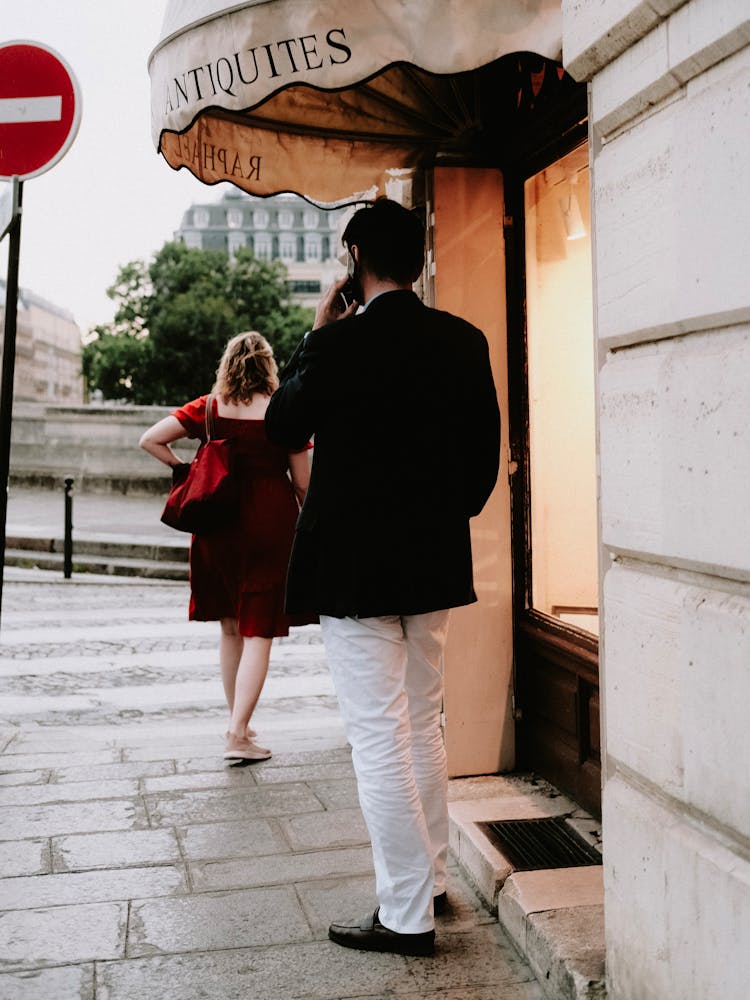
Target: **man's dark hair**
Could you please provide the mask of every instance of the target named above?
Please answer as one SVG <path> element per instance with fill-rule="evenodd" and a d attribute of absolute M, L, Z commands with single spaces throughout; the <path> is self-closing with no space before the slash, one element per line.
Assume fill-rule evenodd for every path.
<path fill-rule="evenodd" d="M 396 202 L 383 197 L 378 199 L 370 206 L 358 210 L 349 221 L 342 236 L 343 243 L 348 247 L 357 245 L 364 267 L 380 280 L 391 280 L 400 285 L 411 284 L 420 274 L 424 265 L 424 228 L 417 216 Z"/>

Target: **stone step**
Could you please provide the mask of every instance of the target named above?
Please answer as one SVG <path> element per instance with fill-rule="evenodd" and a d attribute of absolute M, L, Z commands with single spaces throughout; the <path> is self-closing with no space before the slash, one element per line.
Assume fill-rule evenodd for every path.
<path fill-rule="evenodd" d="M 136 541 L 121 537 L 80 536 L 74 533 L 73 542 L 74 557 L 81 555 L 92 555 L 102 557 L 125 558 L 164 562 L 188 562 L 189 536 L 185 534 L 175 537 L 174 542 L 154 541 L 148 542 Z M 6 539 L 6 548 L 36 552 L 62 554 L 64 546 L 62 538 L 45 534 L 35 535 L 28 533 L 21 535 L 10 532 Z"/>
<path fill-rule="evenodd" d="M 132 558 L 80 553 L 74 546 L 73 561 L 73 574 L 87 573 L 169 580 L 187 580 L 189 576 L 188 562 L 180 561 L 168 561 L 144 558 Z M 16 548 L 7 548 L 5 554 L 5 565 L 33 569 L 42 569 L 63 571 L 63 557 L 62 552 Z"/>
<path fill-rule="evenodd" d="M 600 848 L 600 824 L 545 782 L 520 775 L 454 779 L 451 784 L 450 821 L 450 846 L 459 864 L 535 974 L 547 1000 L 606 1000 L 602 866 L 534 871 L 516 871 L 487 833 L 483 824 L 504 819 L 536 819 L 548 816 L 564 816 L 573 829 L 593 846 Z"/>

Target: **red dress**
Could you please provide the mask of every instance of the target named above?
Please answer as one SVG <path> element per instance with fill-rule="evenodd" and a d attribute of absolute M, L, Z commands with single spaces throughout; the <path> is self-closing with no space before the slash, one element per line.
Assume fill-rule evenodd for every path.
<path fill-rule="evenodd" d="M 271 637 L 288 635 L 289 626 L 318 622 L 315 615 L 286 615 L 284 611 L 285 581 L 298 510 L 296 497 L 288 474 L 288 451 L 267 440 L 264 419 L 239 419 L 219 416 L 214 400 L 214 437 L 234 439 L 234 471 L 239 479 L 241 501 L 239 518 L 208 533 L 193 537 L 190 552 L 190 573 L 191 593 L 189 619 L 203 621 L 237 618 L 241 635 Z M 190 437 L 205 441 L 205 411 L 207 396 L 202 396 L 173 412 Z"/>

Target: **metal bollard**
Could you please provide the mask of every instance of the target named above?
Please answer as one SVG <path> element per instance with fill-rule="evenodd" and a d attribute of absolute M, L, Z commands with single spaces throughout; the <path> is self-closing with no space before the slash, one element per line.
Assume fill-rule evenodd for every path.
<path fill-rule="evenodd" d="M 63 567 L 65 579 L 70 579 L 72 575 L 72 557 L 73 553 L 72 532 L 72 503 L 73 505 L 72 494 L 74 482 L 73 476 L 64 478 L 64 534 Z"/>

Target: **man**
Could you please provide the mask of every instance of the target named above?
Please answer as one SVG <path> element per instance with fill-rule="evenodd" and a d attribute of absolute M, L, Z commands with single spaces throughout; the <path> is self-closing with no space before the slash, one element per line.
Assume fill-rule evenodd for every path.
<path fill-rule="evenodd" d="M 298 522 L 287 582 L 287 612 L 318 611 L 327 655 L 352 753 L 362 811 L 371 837 L 379 905 L 374 915 L 353 926 L 332 924 L 328 935 L 341 946 L 424 956 L 434 952 L 434 912 L 444 909 L 448 834 L 446 761 L 441 729 L 442 661 L 450 608 L 474 603 L 469 519 L 481 511 L 496 481 L 499 458 L 499 414 L 485 336 L 457 317 L 424 306 L 411 289 L 424 264 L 424 231 L 417 217 L 393 201 L 382 199 L 354 214 L 343 234 L 356 301 L 342 311 L 339 295 L 347 279 L 335 283 L 318 307 L 315 324 L 287 368 L 266 412 L 268 437 L 290 448 L 301 448 L 315 434 L 315 454 L 310 485 Z"/>

